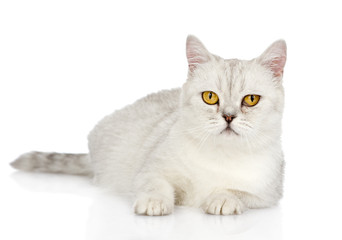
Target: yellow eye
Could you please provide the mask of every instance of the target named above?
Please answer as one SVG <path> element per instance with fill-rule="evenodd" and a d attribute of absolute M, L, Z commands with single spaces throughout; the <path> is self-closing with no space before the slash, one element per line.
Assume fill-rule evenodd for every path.
<path fill-rule="evenodd" d="M 259 101 L 260 100 L 260 96 L 258 95 L 248 95 L 244 97 L 243 104 L 250 107 L 255 106 Z"/>
<path fill-rule="evenodd" d="M 202 93 L 202 98 L 204 102 L 210 105 L 213 105 L 217 103 L 219 99 L 216 93 L 210 91 L 206 91 Z"/>

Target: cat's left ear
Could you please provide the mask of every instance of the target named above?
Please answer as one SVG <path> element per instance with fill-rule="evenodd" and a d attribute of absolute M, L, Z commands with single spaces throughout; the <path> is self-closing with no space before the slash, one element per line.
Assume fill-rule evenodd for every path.
<path fill-rule="evenodd" d="M 275 42 L 269 47 L 267 49 L 258 59 L 257 57 L 257 61 L 264 66 L 269 69 L 273 72 L 274 77 L 281 79 L 283 75 L 283 72 L 286 61 L 287 55 L 287 51 L 286 42 L 283 40 L 279 40 Z"/>

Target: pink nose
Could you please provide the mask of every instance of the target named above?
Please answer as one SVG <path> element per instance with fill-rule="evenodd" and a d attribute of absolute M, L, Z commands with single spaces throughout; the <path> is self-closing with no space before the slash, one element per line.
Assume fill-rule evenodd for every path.
<path fill-rule="evenodd" d="M 228 123 L 231 123 L 235 117 L 236 116 L 230 115 L 228 115 L 224 114 L 223 117 Z"/>

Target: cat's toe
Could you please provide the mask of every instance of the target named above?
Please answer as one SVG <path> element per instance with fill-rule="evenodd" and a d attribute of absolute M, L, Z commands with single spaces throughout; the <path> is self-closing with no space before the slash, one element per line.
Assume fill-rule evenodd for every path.
<path fill-rule="evenodd" d="M 136 201 L 134 205 L 134 209 L 135 213 L 139 215 L 158 216 L 167 215 L 172 213 L 173 209 L 173 202 L 169 200 L 165 199 L 151 198 L 141 198 Z"/>
<path fill-rule="evenodd" d="M 222 194 L 222 195 L 213 196 L 208 198 L 206 202 L 202 205 L 202 208 L 206 213 L 216 215 L 226 215 L 241 214 L 247 209 L 245 205 L 241 200 L 236 197 L 235 196 Z"/>
<path fill-rule="evenodd" d="M 206 213 L 216 215 L 220 215 L 222 210 L 223 204 L 224 206 L 225 199 L 215 199 L 213 200 L 211 201 L 213 202 L 208 203 L 206 208 L 205 211 Z"/>
<path fill-rule="evenodd" d="M 222 215 L 233 215 L 233 214 L 237 215 L 241 214 L 247 209 L 245 205 L 241 200 L 237 199 L 227 199 L 227 200 L 222 207 L 221 212 Z"/>

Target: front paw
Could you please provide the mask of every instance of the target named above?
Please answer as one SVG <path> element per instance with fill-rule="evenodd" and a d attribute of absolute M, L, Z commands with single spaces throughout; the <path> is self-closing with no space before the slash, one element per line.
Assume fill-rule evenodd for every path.
<path fill-rule="evenodd" d="M 150 195 L 152 196 L 144 196 L 138 197 L 134 205 L 134 210 L 136 214 L 140 215 L 157 216 L 161 216 L 171 214 L 173 210 L 174 206 L 173 200 L 169 199 L 165 198 L 167 197 L 156 196 Z"/>
<path fill-rule="evenodd" d="M 206 200 L 202 206 L 202 208 L 206 213 L 216 215 L 225 215 L 242 214 L 247 208 L 243 202 L 237 197 L 233 194 L 231 193 L 225 192 L 223 193 L 218 193 L 210 195 Z"/>

